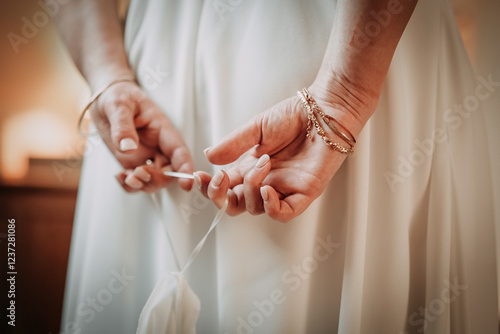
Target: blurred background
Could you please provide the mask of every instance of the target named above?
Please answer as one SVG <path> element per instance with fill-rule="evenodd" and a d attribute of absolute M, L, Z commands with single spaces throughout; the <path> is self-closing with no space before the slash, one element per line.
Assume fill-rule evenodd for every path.
<path fill-rule="evenodd" d="M 85 148 L 85 139 L 78 134 L 76 125 L 79 113 L 91 95 L 83 79 L 74 66 L 53 24 L 42 1 L 11 1 L 1 0 L 0 5 L 0 208 L 1 215 L 0 238 L 2 295 L 0 333 L 59 333 L 66 269 L 82 158 Z M 453 3 L 458 24 L 471 61 L 478 75 L 485 77 L 492 74 L 495 81 L 500 81 L 500 0 L 454 0 Z M 8 327 L 4 313 L 8 305 L 6 280 L 7 266 L 7 219 L 16 219 L 16 328 Z M 492 144 L 492 152 L 499 150 L 495 146 L 500 143 L 500 90 L 484 103 Z M 496 189 L 499 189 L 500 154 L 492 154 L 495 177 Z M 69 0 L 53 0 L 62 6 Z M 497 204 L 497 218 L 500 212 Z"/>

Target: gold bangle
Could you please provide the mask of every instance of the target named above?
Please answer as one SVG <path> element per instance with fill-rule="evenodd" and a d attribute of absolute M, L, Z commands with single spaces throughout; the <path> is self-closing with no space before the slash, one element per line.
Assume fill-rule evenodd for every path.
<path fill-rule="evenodd" d="M 116 83 L 128 81 L 129 82 L 136 82 L 136 80 L 134 76 L 130 75 L 126 75 L 117 78 L 106 85 L 102 88 L 96 91 L 91 97 L 89 101 L 82 111 L 79 118 L 78 123 L 78 130 L 81 135 L 87 138 L 87 134 L 83 133 L 81 126 L 82 122 L 87 111 L 94 102 L 109 88 Z"/>
<path fill-rule="evenodd" d="M 319 107 L 314 99 L 310 94 L 307 89 L 308 88 L 303 88 L 302 92 L 305 98 L 312 106 L 313 110 L 317 112 L 330 129 L 352 147 L 356 144 L 356 139 L 347 128 L 346 128 L 338 121 L 333 117 L 324 113 L 322 109 Z M 329 121 L 332 121 L 344 130 L 347 134 L 341 131 L 339 131 L 337 127 Z"/>
<path fill-rule="evenodd" d="M 309 99 L 306 96 L 304 91 L 298 91 L 297 94 L 298 97 L 302 103 L 304 108 L 308 116 L 307 132 L 306 137 L 312 140 L 312 135 L 311 135 L 313 124 L 317 133 L 322 139 L 326 145 L 331 147 L 337 151 L 344 154 L 350 154 L 354 153 L 352 147 L 347 148 L 329 138 L 324 130 L 321 126 L 318 120 L 314 114 L 314 111 L 319 109 L 320 107 L 314 108 L 311 102 L 312 98 L 307 92 Z"/>

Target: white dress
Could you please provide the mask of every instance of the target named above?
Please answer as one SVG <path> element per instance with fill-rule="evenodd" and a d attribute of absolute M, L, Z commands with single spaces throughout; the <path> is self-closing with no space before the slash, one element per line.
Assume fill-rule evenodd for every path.
<path fill-rule="evenodd" d="M 487 138 L 480 104 L 495 88 L 491 78 L 474 76 L 447 0 L 420 0 L 394 55 L 377 110 L 359 136 L 355 154 L 347 159 L 326 189 L 304 214 L 285 225 L 263 216 L 224 217 L 185 277 L 202 302 L 197 328 L 199 333 L 494 333 L 498 330 L 498 313 L 494 223 Z M 223 0 L 193 1 L 131 0 L 124 37 L 130 63 L 144 88 L 180 129 L 194 156 L 196 170 L 216 171 L 206 160 L 201 150 L 218 142 L 223 136 L 256 115 L 312 83 L 322 60 L 335 15 L 335 1 L 306 1 Z M 160 217 L 148 194 L 126 194 L 113 177 L 121 169 L 99 138 L 90 138 L 83 168 L 67 280 L 62 333 L 134 333 L 141 310 L 157 280 L 175 266 Z M 195 190 L 185 193 L 174 182 L 162 195 L 162 206 L 180 262 L 184 261 L 208 227 L 217 210 Z"/>

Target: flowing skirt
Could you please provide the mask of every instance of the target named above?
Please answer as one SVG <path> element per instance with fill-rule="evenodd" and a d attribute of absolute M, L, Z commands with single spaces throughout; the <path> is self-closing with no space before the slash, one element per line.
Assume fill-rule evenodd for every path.
<path fill-rule="evenodd" d="M 201 311 L 197 326 L 198 333 L 492 333 L 498 330 L 498 311 L 494 219 L 487 135 L 481 105 L 498 87 L 498 78 L 473 74 L 448 0 L 420 0 L 394 55 L 377 110 L 359 136 L 355 154 L 347 159 L 324 192 L 303 214 L 285 225 L 263 216 L 224 217 L 185 277 L 201 301 Z M 335 1 L 269 1 L 227 0 L 189 1 L 131 0 L 126 24 L 125 42 L 131 64 L 142 86 L 181 131 L 194 157 L 196 169 L 213 173 L 217 168 L 207 162 L 201 150 L 218 142 L 223 136 L 256 115 L 312 83 L 321 64 L 335 16 Z M 139 314 L 157 280 L 167 271 L 176 270 L 172 247 L 182 263 L 208 228 L 217 209 L 196 190 L 183 193 L 174 182 L 160 193 L 162 213 L 157 212 L 148 194 L 126 194 L 112 176 L 121 169 L 99 138 L 91 137 L 88 142 L 80 186 L 66 290 L 62 329 L 64 333 L 135 333 Z M 172 235 L 171 244 L 163 233 L 165 224 Z"/>

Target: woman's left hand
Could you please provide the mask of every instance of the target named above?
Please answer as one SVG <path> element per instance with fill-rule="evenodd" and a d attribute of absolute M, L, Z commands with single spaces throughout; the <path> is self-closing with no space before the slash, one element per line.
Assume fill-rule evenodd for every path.
<path fill-rule="evenodd" d="M 210 162 L 217 165 L 223 165 L 236 161 L 226 173 L 221 171 L 213 177 L 204 172 L 195 172 L 195 180 L 201 192 L 213 201 L 218 208 L 222 207 L 227 195 L 229 202 L 227 213 L 232 216 L 246 211 L 254 215 L 265 213 L 272 218 L 282 222 L 287 222 L 299 215 L 320 195 L 347 156 L 327 146 L 313 129 L 313 140 L 306 138 L 308 117 L 298 97 L 294 97 L 283 101 L 255 117 L 246 124 L 230 133 L 217 145 L 206 150 L 205 154 Z M 334 115 L 338 119 L 339 115 L 345 114 L 346 110 L 339 109 L 340 105 L 333 105 L 315 96 L 314 89 L 310 89 L 317 103 L 327 114 Z M 347 147 L 349 146 L 325 127 L 329 137 Z"/>

